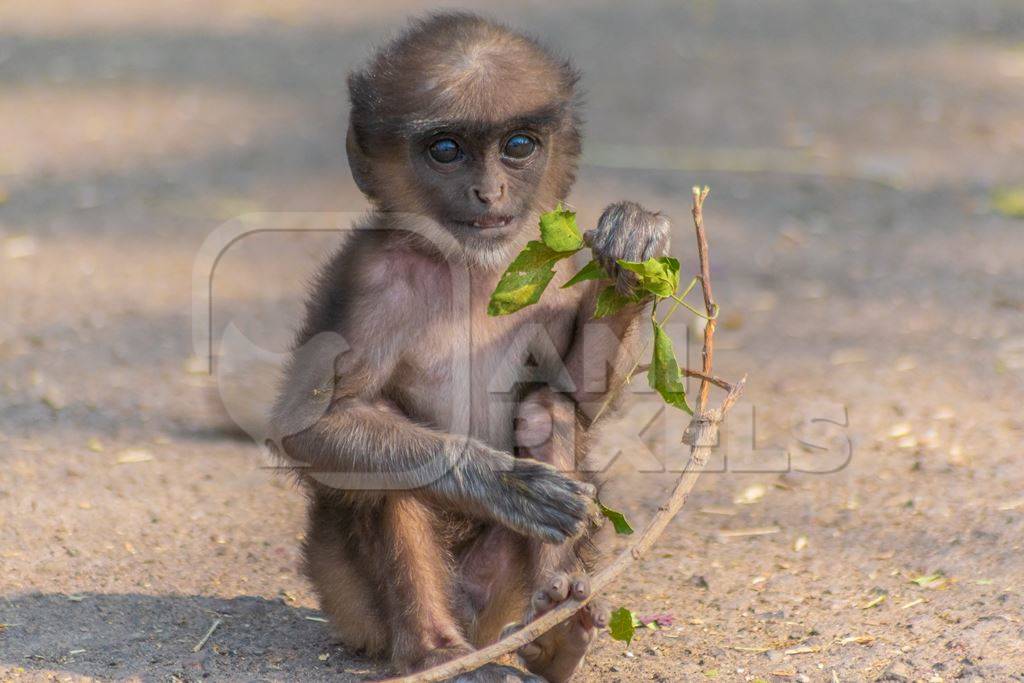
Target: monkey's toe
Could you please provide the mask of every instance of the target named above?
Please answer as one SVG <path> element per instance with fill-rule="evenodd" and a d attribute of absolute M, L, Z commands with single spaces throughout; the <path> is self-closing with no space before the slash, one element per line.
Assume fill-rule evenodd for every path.
<path fill-rule="evenodd" d="M 611 613 L 604 601 L 594 600 L 582 608 L 569 619 L 520 649 L 518 653 L 526 667 L 531 671 L 554 683 L 568 680 L 581 662 L 593 639 L 597 629 L 606 627 Z M 559 573 L 550 578 L 533 596 L 528 621 L 542 615 L 568 599 L 582 600 L 590 597 L 592 589 L 589 577 L 582 573 Z"/>
<path fill-rule="evenodd" d="M 579 611 L 578 615 L 582 624 L 585 628 L 602 629 L 606 628 L 610 620 L 611 610 L 607 603 L 602 600 L 595 599 Z"/>

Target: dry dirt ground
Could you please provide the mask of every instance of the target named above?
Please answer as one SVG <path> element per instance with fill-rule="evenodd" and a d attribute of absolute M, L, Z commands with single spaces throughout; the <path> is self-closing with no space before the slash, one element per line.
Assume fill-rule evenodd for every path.
<path fill-rule="evenodd" d="M 704 0 L 685 3 L 496 3 L 491 13 L 532 30 L 576 58 L 588 89 L 587 160 L 572 198 L 584 224 L 592 224 L 604 203 L 629 196 L 675 218 L 675 252 L 693 269 L 687 194 L 696 181 L 713 186 L 706 210 L 723 321 L 717 370 L 728 377 L 750 372 L 747 399 L 731 420 L 725 471 L 708 475 L 653 553 L 607 595 L 642 615 L 663 615 L 663 629 L 642 629 L 629 647 L 601 634 L 579 681 L 697 681 L 1024 680 L 1024 414 L 1024 223 L 992 210 L 992 192 L 1024 183 L 1024 6 L 1010 0 L 820 2 Z M 264 350 L 285 349 L 305 281 L 335 236 L 326 232 L 363 208 L 344 161 L 344 73 L 417 6 L 392 0 L 349 8 L 329 1 L 0 2 L 0 679 L 354 680 L 384 672 L 332 643 L 296 565 L 303 501 L 290 482 L 266 469 L 252 442 L 225 434 L 194 340 L 193 269 L 203 292 L 212 232 L 234 216 L 268 228 L 228 248 L 214 278 L 214 337 L 231 324 Z M 679 417 L 663 425 L 650 410 L 631 413 L 607 429 L 607 443 L 621 447 L 606 497 L 640 524 L 660 502 L 679 462 L 651 434 L 679 434 Z M 193 650 L 216 619 L 220 624 L 198 652 Z"/>

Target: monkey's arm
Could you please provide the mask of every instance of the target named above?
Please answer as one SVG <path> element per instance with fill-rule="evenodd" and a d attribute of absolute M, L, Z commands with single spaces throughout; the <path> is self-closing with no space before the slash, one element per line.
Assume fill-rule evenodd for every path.
<path fill-rule="evenodd" d="M 573 397 L 583 414 L 591 421 L 608 401 L 614 402 L 625 385 L 625 377 L 639 354 L 639 323 L 648 306 L 645 302 L 625 306 L 614 314 L 598 319 L 593 317 L 599 292 L 606 285 L 590 281 L 578 311 L 574 340 L 566 358 L 566 366 L 576 388 Z M 670 235 L 670 224 L 667 218 L 657 213 L 647 211 L 634 202 L 620 202 L 608 206 L 600 218 L 596 229 L 584 235 L 595 257 L 607 272 L 615 276 L 617 289 L 624 294 L 630 294 L 636 281 L 634 274 L 621 268 L 616 260 L 640 261 L 667 254 Z"/>
<path fill-rule="evenodd" d="M 450 434 L 415 423 L 393 405 L 380 397 L 398 363 L 401 329 L 395 329 L 389 344 L 376 339 L 372 345 L 361 342 L 334 358 L 331 349 L 300 349 L 291 365 L 274 413 L 274 445 L 305 475 L 357 499 L 372 499 L 387 490 L 415 490 L 417 494 L 474 517 L 499 523 L 529 536 L 557 543 L 580 534 L 593 506 L 583 487 L 546 464 L 526 459 L 518 459 L 467 436 Z"/>
<path fill-rule="evenodd" d="M 573 343 L 566 357 L 566 367 L 575 387 L 571 396 L 588 422 L 594 422 L 606 401 L 614 405 L 625 384 L 625 377 L 640 353 L 640 322 L 646 310 L 646 304 L 640 303 L 625 307 L 613 315 L 598 319 L 592 318 L 600 288 L 604 287 L 604 283 L 589 283 L 590 287 L 582 299 L 576 323 Z"/>

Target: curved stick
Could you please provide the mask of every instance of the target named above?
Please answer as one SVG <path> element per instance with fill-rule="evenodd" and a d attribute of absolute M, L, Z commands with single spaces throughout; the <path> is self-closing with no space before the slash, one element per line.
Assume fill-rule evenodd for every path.
<path fill-rule="evenodd" d="M 592 590 L 589 597 L 581 601 L 569 599 L 515 632 L 491 645 L 427 670 L 390 680 L 384 683 L 431 683 L 445 680 L 480 667 L 522 647 L 573 615 L 648 551 L 683 506 L 718 442 L 718 425 L 740 396 L 745 384 L 746 376 L 730 388 L 719 409 L 706 408 L 708 392 L 711 384 L 726 383 L 712 375 L 713 341 L 717 308 L 712 295 L 707 242 L 703 224 L 702 206 L 709 189 L 693 187 L 693 214 L 701 273 L 700 277 L 708 319 L 705 324 L 703 354 L 703 373 L 691 373 L 702 380 L 694 413 L 683 437 L 684 442 L 690 445 L 689 461 L 675 484 L 671 493 L 633 543 L 610 563 L 591 577 Z"/>

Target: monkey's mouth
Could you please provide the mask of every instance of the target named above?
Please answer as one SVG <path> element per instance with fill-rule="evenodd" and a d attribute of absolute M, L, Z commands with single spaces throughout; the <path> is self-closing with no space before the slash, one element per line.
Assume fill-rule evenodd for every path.
<path fill-rule="evenodd" d="M 460 221 L 461 224 L 478 230 L 499 229 L 509 226 L 513 222 L 514 217 L 510 215 L 483 215 L 469 221 Z"/>

